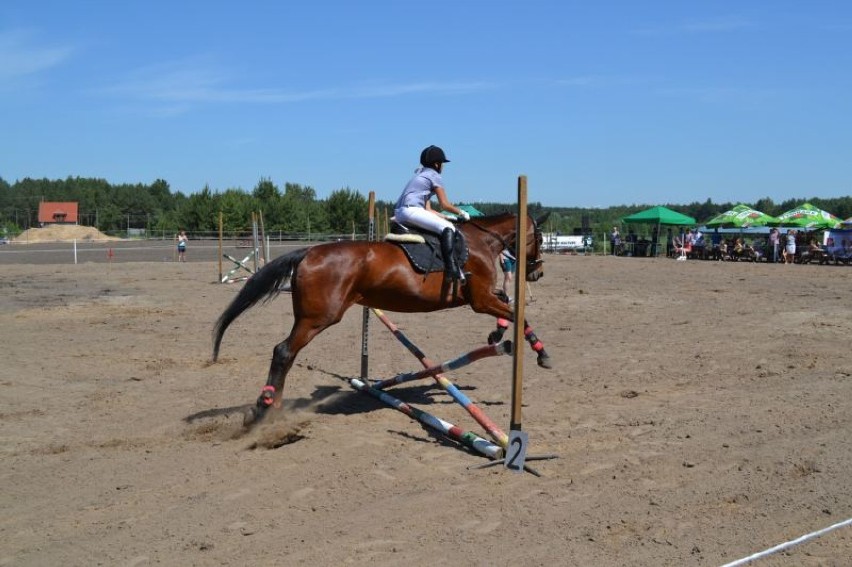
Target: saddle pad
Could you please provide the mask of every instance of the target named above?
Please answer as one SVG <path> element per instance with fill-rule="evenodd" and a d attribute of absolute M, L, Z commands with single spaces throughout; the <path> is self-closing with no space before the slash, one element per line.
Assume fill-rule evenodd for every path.
<path fill-rule="evenodd" d="M 393 224 L 391 230 L 391 234 L 409 236 L 422 236 L 424 242 L 420 243 L 385 239 L 394 244 L 401 247 L 418 273 L 443 272 L 445 268 L 439 239 L 437 235 L 427 232 L 422 232 L 409 229 Z M 469 255 L 469 251 L 463 235 L 460 231 L 455 231 L 455 255 L 457 263 L 461 270 Z"/>
<path fill-rule="evenodd" d="M 425 243 L 425 240 L 423 236 L 418 234 L 399 234 L 389 233 L 385 236 L 385 240 L 390 242 L 401 243 L 403 242 L 408 243 Z"/>

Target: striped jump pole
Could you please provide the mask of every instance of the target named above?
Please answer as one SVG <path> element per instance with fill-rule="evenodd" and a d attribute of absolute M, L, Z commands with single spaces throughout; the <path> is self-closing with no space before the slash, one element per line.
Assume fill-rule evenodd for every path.
<path fill-rule="evenodd" d="M 477 452 L 492 459 L 500 458 L 503 453 L 503 448 L 471 432 L 467 432 L 456 426 L 431 414 L 410 405 L 392 396 L 386 392 L 382 391 L 368 385 L 356 378 L 351 378 L 349 381 L 352 387 L 381 401 L 393 408 L 419 421 L 425 425 Z"/>
<path fill-rule="evenodd" d="M 507 434 L 500 429 L 488 416 L 451 382 L 442 374 L 438 374 L 433 377 L 442 388 L 458 403 L 484 428 L 491 438 L 503 448 L 507 448 L 509 439 Z M 434 362 L 427 357 L 381 310 L 374 307 L 373 311 L 379 319 L 406 348 L 427 368 L 435 366 Z"/>
<path fill-rule="evenodd" d="M 404 373 L 391 378 L 373 383 L 372 386 L 381 390 L 395 385 L 430 377 L 434 377 L 439 374 L 461 368 L 481 359 L 512 353 L 512 346 L 510 341 L 504 341 L 495 345 L 489 345 L 480 347 L 449 361 L 414 372 Z"/>

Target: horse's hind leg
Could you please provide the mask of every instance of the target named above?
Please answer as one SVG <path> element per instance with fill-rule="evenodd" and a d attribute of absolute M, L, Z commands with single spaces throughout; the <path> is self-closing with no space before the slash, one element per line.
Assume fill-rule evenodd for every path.
<path fill-rule="evenodd" d="M 290 370 L 299 351 L 305 346 L 320 332 L 328 326 L 309 324 L 302 319 L 295 322 L 290 334 L 286 339 L 274 347 L 267 382 L 256 402 L 255 406 L 250 408 L 244 417 L 244 425 L 248 426 L 261 419 L 269 408 L 280 403 L 287 374 Z"/>

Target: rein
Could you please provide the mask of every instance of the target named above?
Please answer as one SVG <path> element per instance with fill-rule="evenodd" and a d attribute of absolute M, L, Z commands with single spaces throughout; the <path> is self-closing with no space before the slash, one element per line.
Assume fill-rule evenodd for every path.
<path fill-rule="evenodd" d="M 471 225 L 474 227 L 497 239 L 502 245 L 505 249 L 509 250 L 511 249 L 506 239 L 496 232 L 479 224 L 478 222 L 471 219 L 465 223 Z"/>
<path fill-rule="evenodd" d="M 479 224 L 476 220 L 471 219 L 465 223 L 472 225 L 476 228 L 492 236 L 498 240 L 506 250 L 513 250 L 506 239 L 496 232 Z M 538 245 L 540 234 L 541 234 L 535 219 L 530 217 L 534 232 L 534 237 L 536 240 L 536 246 L 538 249 Z M 532 259 L 527 262 L 532 266 L 533 266 L 543 263 L 543 260 L 539 259 L 538 260 Z M 517 243 L 518 236 L 515 231 L 515 240 Z"/>

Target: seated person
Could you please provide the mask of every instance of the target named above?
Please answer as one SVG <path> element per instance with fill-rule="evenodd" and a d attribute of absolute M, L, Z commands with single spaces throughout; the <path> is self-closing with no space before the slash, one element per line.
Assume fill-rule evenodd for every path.
<path fill-rule="evenodd" d="M 842 256 L 842 246 L 836 244 L 834 238 L 828 237 L 824 250 L 824 257 L 820 261 L 821 264 L 834 261 L 836 265 L 839 261 L 838 256 Z"/>
<path fill-rule="evenodd" d="M 825 254 L 824 250 L 822 248 L 817 242 L 815 238 L 811 238 L 806 249 L 802 253 L 800 259 L 800 263 L 808 263 L 812 261 L 817 261 L 821 262 Z"/>
<path fill-rule="evenodd" d="M 683 256 L 687 255 L 691 252 L 692 248 L 692 242 L 686 238 L 683 243 L 679 237 L 674 237 L 672 242 L 673 244 L 673 248 L 675 253 Z"/>
<path fill-rule="evenodd" d="M 732 245 L 728 240 L 721 240 L 718 249 L 717 254 L 717 258 L 722 261 L 726 260 L 730 260 L 729 252 Z"/>
<path fill-rule="evenodd" d="M 838 257 L 841 261 L 848 264 L 848 263 L 852 262 L 852 241 L 846 240 L 848 239 L 843 239 L 841 245 L 841 251 Z"/>
<path fill-rule="evenodd" d="M 739 260 L 745 256 L 745 247 L 742 238 L 737 238 L 734 243 L 732 251 L 732 255 L 734 259 Z"/>
<path fill-rule="evenodd" d="M 752 243 L 748 243 L 745 247 L 745 257 L 751 261 L 755 262 L 759 261 L 763 255 L 762 251 L 759 247 L 755 247 Z"/>

